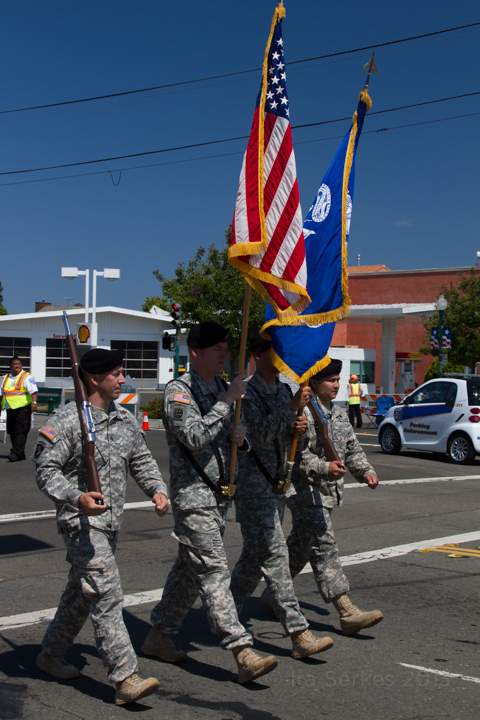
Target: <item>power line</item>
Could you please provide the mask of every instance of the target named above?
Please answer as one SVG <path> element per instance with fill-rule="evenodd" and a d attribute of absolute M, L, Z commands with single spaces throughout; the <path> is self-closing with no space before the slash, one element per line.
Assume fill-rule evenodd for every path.
<path fill-rule="evenodd" d="M 131 170 L 143 169 L 183 163 L 194 162 L 211 159 L 243 155 L 245 151 L 237 151 L 235 152 L 227 153 L 177 160 L 120 168 L 114 171 L 119 173 Z M 431 124 L 480 115 L 480 112 L 471 113 L 432 120 L 389 127 L 379 128 L 375 130 L 363 131 L 362 135 L 373 134 L 422 125 Z M 48 182 L 56 180 L 90 176 L 113 173 L 109 170 L 102 170 L 93 172 L 68 175 L 4 183 L 0 183 L 0 187 L 41 182 Z M 295 146 L 320 142 L 343 138 L 345 136 L 341 135 L 296 142 Z"/>
<path fill-rule="evenodd" d="M 20 174 L 87 165 L 105 162 L 112 162 L 118 160 L 157 154 L 201 147 L 247 139 L 250 136 L 238 136 L 236 137 L 209 141 L 151 151 L 147 151 L 139 153 L 135 153 L 106 158 L 43 167 L 21 170 L 1 172 L 0 176 Z M 373 112 L 368 115 L 370 116 L 416 107 L 427 105 L 479 95 L 480 91 L 475 92 L 408 105 Z M 342 121 L 350 120 L 351 116 L 346 117 L 306 124 L 292 126 L 292 130 L 310 127 L 314 127 Z"/>
<path fill-rule="evenodd" d="M 101 95 L 67 101 L 39 105 L 0 111 L 0 115 L 5 114 L 83 103 L 98 100 L 118 97 L 174 87 L 241 75 L 255 72 L 259 72 L 262 68 L 254 68 L 252 69 L 239 71 L 231 73 L 222 74 L 151 87 Z M 356 48 L 336 52 L 288 62 L 287 66 L 304 63 L 327 58 L 338 57 L 338 56 L 387 46 L 424 38 L 443 34 L 480 25 L 480 21 L 463 25 L 413 36 Z"/>

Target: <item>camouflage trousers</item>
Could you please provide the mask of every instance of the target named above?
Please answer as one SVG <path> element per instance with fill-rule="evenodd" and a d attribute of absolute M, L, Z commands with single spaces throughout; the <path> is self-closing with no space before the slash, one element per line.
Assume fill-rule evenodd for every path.
<path fill-rule="evenodd" d="M 151 621 L 154 627 L 163 633 L 172 635 L 179 631 L 183 620 L 196 600 L 200 596 L 212 632 L 221 639 L 221 646 L 225 649 L 231 650 L 236 647 L 254 644 L 251 636 L 239 621 L 234 601 L 230 589 L 230 576 L 223 541 L 227 508 L 208 507 L 175 512 L 175 526 L 173 535 L 179 542 L 178 556 L 168 576 L 161 601 L 151 611 Z"/>
<path fill-rule="evenodd" d="M 73 643 L 90 614 L 93 626 L 97 648 L 101 658 L 108 671 L 108 679 L 112 682 L 120 682 L 137 671 L 137 659 L 123 620 L 123 596 L 118 568 L 114 556 L 118 532 L 107 533 L 93 528 L 87 528 L 74 532 L 61 532 L 67 548 L 67 561 L 72 563 L 67 584 L 54 618 L 47 628 L 42 644 L 45 651 L 56 656 L 62 656 Z"/>
<path fill-rule="evenodd" d="M 232 573 L 231 590 L 239 612 L 245 600 L 251 596 L 260 581 L 264 577 L 276 610 L 276 615 L 288 634 L 308 629 L 308 623 L 301 611 L 294 590 L 289 568 L 288 550 L 282 528 L 285 506 L 285 500 L 281 498 L 256 498 L 236 499 L 236 520 L 240 523 L 244 543 L 241 555 Z"/>
<path fill-rule="evenodd" d="M 310 562 L 318 588 L 325 602 L 331 602 L 334 597 L 349 590 L 349 584 L 342 568 L 338 553 L 331 517 L 331 510 L 322 506 L 291 506 L 293 524 L 291 532 L 287 540 L 291 577 L 295 577 L 303 569 L 307 562 Z"/>

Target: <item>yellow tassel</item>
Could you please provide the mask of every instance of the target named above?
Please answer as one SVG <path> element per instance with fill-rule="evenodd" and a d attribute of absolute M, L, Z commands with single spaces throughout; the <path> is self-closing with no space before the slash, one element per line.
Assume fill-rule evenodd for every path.
<path fill-rule="evenodd" d="M 365 103 L 367 112 L 371 109 L 372 105 L 372 101 L 366 90 L 364 90 L 360 92 L 359 97 L 359 101 Z"/>
<path fill-rule="evenodd" d="M 328 354 L 320 360 L 311 368 L 301 376 L 299 376 L 275 353 L 273 349 L 270 350 L 272 361 L 279 371 L 283 373 L 287 377 L 294 382 L 300 385 L 305 383 L 314 375 L 319 372 L 331 362 L 330 358 Z"/>
<path fill-rule="evenodd" d="M 301 295 L 300 301 L 304 304 L 304 310 L 311 301 L 310 297 L 305 294 L 305 287 L 273 275 L 262 270 L 254 267 L 234 257 L 230 260 L 230 264 L 239 269 L 247 282 L 257 289 L 257 285 L 256 280 L 265 282 L 288 292 Z M 261 286 L 265 297 L 269 298 L 264 287 Z M 262 291 L 258 290 L 261 294 Z"/>

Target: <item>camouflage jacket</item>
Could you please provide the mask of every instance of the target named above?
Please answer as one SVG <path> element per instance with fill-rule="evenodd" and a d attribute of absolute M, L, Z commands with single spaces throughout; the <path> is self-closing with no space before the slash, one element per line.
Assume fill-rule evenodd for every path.
<path fill-rule="evenodd" d="M 213 492 L 201 478 L 188 459 L 185 449 L 190 453 L 212 483 L 217 485 L 220 480 L 220 469 L 212 444 L 213 439 L 219 452 L 220 463 L 223 469 L 225 482 L 228 482 L 231 449 L 230 434 L 230 426 L 233 422 L 233 406 L 229 406 L 220 399 L 226 391 L 217 377 L 217 393 L 211 390 L 196 371 L 192 371 L 169 383 L 165 389 L 162 419 L 165 426 L 169 451 L 170 487 L 173 510 L 187 510 L 196 508 L 217 506 L 217 501 Z M 230 501 L 221 501 L 220 506 L 228 505 Z M 201 403 L 201 410 L 195 398 Z M 241 424 L 245 424 L 242 417 Z"/>
<path fill-rule="evenodd" d="M 289 503 L 302 506 L 319 505 L 330 508 L 343 504 L 344 495 L 344 478 L 334 481 L 328 481 L 328 470 L 329 462 L 325 460 L 323 447 L 320 442 L 320 435 L 309 409 L 305 408 L 304 412 L 308 420 L 308 443 L 304 449 L 296 455 L 292 479 L 297 493 Z M 331 408 L 324 408 L 328 418 L 328 433 L 337 451 L 340 458 L 357 481 L 363 483 L 367 474 L 375 473 L 357 439 L 344 409 L 331 404 Z"/>
<path fill-rule="evenodd" d="M 278 381 L 276 386 L 269 385 L 258 371 L 248 380 L 248 391 L 242 402 L 249 438 L 253 450 L 273 479 L 277 476 L 277 468 L 281 477 L 285 477 L 287 462 L 289 458 L 292 442 L 292 427 L 298 414 L 289 407 L 292 396 L 289 386 Z M 259 468 L 253 456 L 250 454 L 240 460 L 237 484 L 236 498 L 263 497 L 278 497 L 272 492 L 272 487 Z M 287 497 L 295 492 L 292 486 L 286 494 Z M 274 440 L 278 447 L 278 459 Z"/>
<path fill-rule="evenodd" d="M 32 457 L 36 467 L 36 479 L 38 487 L 56 503 L 58 528 L 72 530 L 83 524 L 106 530 L 118 530 L 121 524 L 126 491 L 126 481 L 128 471 L 146 495 L 151 498 L 158 493 L 167 494 L 167 489 L 157 465 L 146 445 L 145 437 L 131 413 L 112 402 L 108 413 L 92 406 L 92 416 L 95 424 L 96 436 L 95 456 L 101 486 L 108 509 L 100 515 L 87 517 L 78 507 L 79 496 L 87 491 L 87 475 L 84 463 L 83 445 L 76 403 L 70 403 L 50 415 L 46 424 L 40 431 Z"/>

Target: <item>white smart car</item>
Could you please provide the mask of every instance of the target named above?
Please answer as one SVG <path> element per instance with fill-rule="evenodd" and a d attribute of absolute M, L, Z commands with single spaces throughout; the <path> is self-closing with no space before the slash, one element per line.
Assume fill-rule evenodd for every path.
<path fill-rule="evenodd" d="M 395 454 L 402 448 L 430 451 L 436 453 L 447 453 L 454 463 L 471 463 L 476 455 L 480 455 L 480 376 L 453 375 L 447 377 L 426 382 L 405 398 L 403 402 L 389 409 L 378 431 L 379 442 L 384 453 Z"/>

